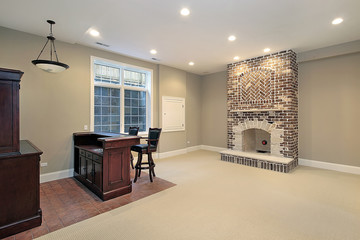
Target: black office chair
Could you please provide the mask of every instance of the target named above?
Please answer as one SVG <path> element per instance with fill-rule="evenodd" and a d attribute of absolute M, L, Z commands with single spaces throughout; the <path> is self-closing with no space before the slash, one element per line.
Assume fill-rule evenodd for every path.
<path fill-rule="evenodd" d="M 129 130 L 128 135 L 132 136 L 136 136 L 138 135 L 139 127 L 129 127 Z M 132 154 L 130 151 L 130 159 L 131 157 L 130 161 L 132 169 L 134 169 L 133 160 L 134 159 Z"/>
<path fill-rule="evenodd" d="M 160 134 L 162 129 L 160 128 L 149 128 L 148 138 L 145 140 L 149 143 L 145 144 L 141 144 L 132 146 L 131 149 L 133 151 L 138 152 L 138 157 L 137 162 L 135 166 L 135 174 L 134 183 L 136 182 L 138 177 L 140 177 L 141 171 L 143 169 L 149 169 L 149 171 L 150 181 L 153 182 L 153 175 L 155 178 L 155 174 L 154 170 L 155 164 L 152 157 L 152 152 L 156 152 L 159 140 Z M 148 162 L 142 162 L 142 154 L 147 154 L 148 156 Z"/>

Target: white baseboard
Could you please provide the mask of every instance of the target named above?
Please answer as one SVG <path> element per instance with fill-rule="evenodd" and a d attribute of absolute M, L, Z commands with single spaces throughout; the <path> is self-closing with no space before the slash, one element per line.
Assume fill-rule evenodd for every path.
<path fill-rule="evenodd" d="M 73 176 L 74 169 L 69 169 L 65 170 L 54 172 L 43 174 L 40 175 L 40 183 L 42 183 L 57 180 L 70 177 L 74 177 Z"/>
<path fill-rule="evenodd" d="M 220 152 L 224 150 L 227 150 L 227 148 L 216 147 L 207 145 L 200 145 L 200 148 L 203 150 L 213 151 Z"/>
<path fill-rule="evenodd" d="M 360 175 L 360 167 L 358 167 L 347 165 L 331 163 L 324 162 L 311 160 L 303 159 L 299 158 L 299 165 L 312 167 L 324 169 L 331 170 L 348 173 L 356 174 Z"/>
<path fill-rule="evenodd" d="M 201 145 L 197 145 L 199 146 L 194 146 L 186 148 L 186 151 L 189 152 L 196 151 L 201 149 Z"/>
<path fill-rule="evenodd" d="M 186 149 L 182 149 L 171 151 L 166 152 L 158 153 L 158 158 L 165 158 L 174 156 L 178 155 L 185 154 L 187 153 L 187 149 L 185 148 Z"/>
<path fill-rule="evenodd" d="M 198 146 L 194 146 L 182 149 L 166 152 L 154 154 L 154 157 L 157 158 L 165 158 L 179 155 L 188 153 L 189 152 L 200 150 L 202 149 L 203 150 L 215 151 L 219 152 L 225 150 L 225 148 L 216 147 L 204 145 L 196 145 Z"/>

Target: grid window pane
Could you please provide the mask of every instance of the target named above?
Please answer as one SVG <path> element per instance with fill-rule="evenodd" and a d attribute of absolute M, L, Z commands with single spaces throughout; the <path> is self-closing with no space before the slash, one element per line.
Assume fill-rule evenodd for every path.
<path fill-rule="evenodd" d="M 139 108 L 139 115 L 146 115 L 146 108 Z"/>
<path fill-rule="evenodd" d="M 94 97 L 94 130 L 96 131 L 107 132 L 120 133 L 120 89 L 110 88 L 95 86 Z"/>
<path fill-rule="evenodd" d="M 93 106 L 94 114 L 93 124 L 94 131 L 118 133 L 123 132 L 128 132 L 130 126 L 137 126 L 141 132 L 147 131 L 149 116 L 147 116 L 150 112 L 148 108 L 147 100 L 148 96 L 148 87 L 149 85 L 147 81 L 152 76 L 150 72 L 135 68 L 129 68 L 129 67 L 114 63 L 107 63 L 100 59 L 93 62 L 94 88 L 92 89 L 94 92 Z"/>
<path fill-rule="evenodd" d="M 130 124 L 125 124 L 124 127 L 125 132 L 128 133 L 130 126 L 133 126 Z"/>
<path fill-rule="evenodd" d="M 110 126 L 108 125 L 102 125 L 101 128 L 101 132 L 110 132 Z"/>
<path fill-rule="evenodd" d="M 101 98 L 102 100 L 102 105 L 104 105 L 109 106 L 110 104 L 110 97 L 103 97 Z"/>
<path fill-rule="evenodd" d="M 134 106 L 131 110 L 131 114 L 134 115 L 138 116 L 139 114 L 139 109 L 135 107 Z"/>
<path fill-rule="evenodd" d="M 146 74 L 144 73 L 127 70 L 124 70 L 124 84 L 128 86 L 133 86 L 146 88 Z M 138 91 L 134 91 L 137 93 L 129 93 L 132 94 L 138 94 Z"/>
<path fill-rule="evenodd" d="M 100 116 L 96 116 L 94 121 L 94 125 L 97 126 L 97 125 L 101 125 L 101 117 Z"/>
<path fill-rule="evenodd" d="M 94 64 L 95 70 L 95 80 L 96 82 L 100 82 L 116 84 L 120 84 L 120 70 L 121 69 L 108 66 L 98 64 Z"/>
<path fill-rule="evenodd" d="M 146 107 L 146 100 L 145 96 L 143 97 L 141 96 L 142 99 L 139 101 L 139 106 L 142 107 Z"/>
<path fill-rule="evenodd" d="M 113 89 L 109 90 L 111 91 L 111 96 L 116 97 L 120 97 L 120 91 L 117 90 L 119 89 Z"/>
<path fill-rule="evenodd" d="M 125 108 L 124 115 L 125 113 L 124 132 L 128 132 L 129 127 L 132 126 L 139 127 L 141 132 L 146 130 L 146 111 L 143 111 L 143 108 L 139 107 L 139 103 L 143 102 L 142 101 L 146 102 L 146 94 L 143 94 L 143 91 L 127 90 L 125 90 L 125 103 L 124 101 Z"/>
<path fill-rule="evenodd" d="M 106 116 L 110 115 L 110 108 L 108 107 L 103 106 L 102 109 L 102 116 Z"/>

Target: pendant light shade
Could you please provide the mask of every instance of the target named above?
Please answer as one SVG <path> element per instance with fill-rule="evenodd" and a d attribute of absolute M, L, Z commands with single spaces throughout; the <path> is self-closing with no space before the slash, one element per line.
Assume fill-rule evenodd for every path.
<path fill-rule="evenodd" d="M 52 33 L 52 25 L 56 23 L 55 22 L 51 20 L 47 20 L 47 21 L 50 25 L 50 33 L 48 37 L 47 35 L 47 40 L 36 60 L 31 61 L 34 65 L 47 72 L 54 73 L 58 73 L 63 71 L 69 68 L 67 64 L 59 62 L 55 46 L 55 38 Z M 50 60 L 46 60 L 40 59 L 39 58 L 43 52 L 49 42 L 50 40 L 49 48 L 50 46 Z M 55 57 L 54 61 L 53 59 L 53 54 Z"/>

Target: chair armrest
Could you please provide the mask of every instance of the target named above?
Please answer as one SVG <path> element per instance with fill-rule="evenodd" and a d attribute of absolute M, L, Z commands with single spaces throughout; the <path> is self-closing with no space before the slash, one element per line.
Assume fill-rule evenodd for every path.
<path fill-rule="evenodd" d="M 147 142 L 149 143 L 147 145 L 148 145 L 148 152 L 150 152 L 150 145 L 151 145 L 149 142 L 151 141 L 152 143 L 154 141 L 158 142 L 159 141 L 159 139 L 146 139 Z M 157 145 L 156 145 L 157 146 Z M 157 147 L 156 148 L 157 148 Z"/>

